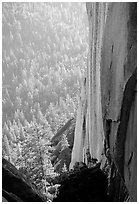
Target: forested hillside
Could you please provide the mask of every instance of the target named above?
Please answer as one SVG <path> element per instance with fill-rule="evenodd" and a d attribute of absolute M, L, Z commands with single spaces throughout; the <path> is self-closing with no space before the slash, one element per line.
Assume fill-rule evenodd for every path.
<path fill-rule="evenodd" d="M 56 175 L 51 162 L 51 156 L 55 146 L 50 146 L 52 138 L 61 127 L 69 120 L 76 117 L 76 112 L 78 104 L 78 100 L 81 87 L 87 64 L 88 40 L 88 23 L 85 3 L 19 3 L 3 3 L 2 6 L 2 120 L 3 124 L 2 149 L 3 157 L 7 159 L 12 163 L 26 175 L 30 181 L 34 183 L 39 190 L 44 193 L 46 185 L 51 182 L 51 178 Z M 64 149 L 69 146 L 67 139 L 64 134 L 61 147 Z M 63 169 L 67 168 L 64 162 Z"/>

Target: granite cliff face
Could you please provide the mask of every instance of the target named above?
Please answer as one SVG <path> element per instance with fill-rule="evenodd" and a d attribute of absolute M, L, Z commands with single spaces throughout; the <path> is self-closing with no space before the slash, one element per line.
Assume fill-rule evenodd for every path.
<path fill-rule="evenodd" d="M 89 24 L 89 48 L 87 74 L 82 88 L 80 104 L 77 114 L 74 141 L 73 145 L 73 134 L 69 135 L 69 141 L 71 141 L 71 147 L 72 151 L 70 167 L 72 169 L 76 162 L 84 162 L 88 165 L 88 152 L 92 158 L 101 162 L 102 169 L 107 164 L 109 167 L 109 187 L 108 192 L 112 201 L 137 201 L 137 114 L 137 90 L 136 86 L 137 80 L 137 3 L 87 3 L 87 9 Z M 43 198 L 30 186 L 13 166 L 7 162 L 3 160 L 3 195 L 5 200 L 10 201 L 39 201 L 43 202 Z M 55 136 L 52 142 L 58 144 L 60 135 L 64 132 L 71 122 L 70 120 Z M 68 194 L 71 199 L 70 190 L 64 195 L 66 200 Z M 90 187 L 88 196 L 92 195 L 92 187 Z M 22 187 L 18 192 L 19 182 Z M 92 183 L 89 179 L 87 186 Z M 79 190 L 77 185 L 75 190 Z M 84 188 L 80 188 L 80 189 L 84 192 Z M 78 184 L 77 180 L 74 184 Z M 23 193 L 23 188 L 26 198 Z M 71 185 L 69 184 L 69 190 Z"/>
<path fill-rule="evenodd" d="M 72 154 L 72 158 L 70 166 L 72 168 L 76 161 L 82 161 L 87 163 L 87 158 L 86 154 L 88 150 L 92 158 L 96 158 L 101 161 L 103 166 L 105 162 L 105 157 L 109 161 L 109 165 L 111 169 L 110 179 L 115 178 L 111 184 L 113 190 L 111 191 L 114 201 L 123 201 L 128 198 L 121 197 L 120 193 L 126 189 L 129 194 L 129 201 L 137 201 L 137 154 L 136 150 L 137 134 L 137 99 L 136 95 L 137 69 L 137 17 L 137 3 L 87 3 L 87 10 L 89 22 L 89 47 L 88 62 L 87 75 L 82 89 L 81 100 L 76 123 L 74 144 Z"/>
<path fill-rule="evenodd" d="M 113 3 L 109 5 L 109 10 L 106 24 L 104 33 L 102 50 L 101 71 L 101 85 L 102 107 L 103 120 L 104 128 L 104 132 L 107 143 L 107 147 L 110 151 L 110 155 L 114 162 L 121 176 L 125 181 L 127 187 L 132 201 L 136 201 L 136 193 L 137 185 L 136 187 L 137 175 L 137 156 L 136 152 L 137 138 L 137 105 L 136 91 L 137 73 L 137 41 L 136 34 L 137 30 L 136 17 L 137 12 L 136 9 L 136 3 Z"/>

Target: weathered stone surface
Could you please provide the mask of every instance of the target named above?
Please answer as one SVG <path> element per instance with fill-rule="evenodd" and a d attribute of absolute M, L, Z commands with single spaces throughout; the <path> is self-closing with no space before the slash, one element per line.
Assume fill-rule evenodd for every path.
<path fill-rule="evenodd" d="M 51 141 L 52 144 L 54 145 L 58 144 L 58 143 L 61 139 L 62 134 L 66 131 L 67 131 L 72 127 L 70 126 L 74 126 L 75 120 L 73 117 L 72 119 L 70 119 L 63 127 L 62 125 L 62 129 L 61 127 L 56 134 L 54 136 Z M 73 145 L 72 143 L 71 145 Z M 68 140 L 68 137 L 67 138 Z"/>
<path fill-rule="evenodd" d="M 2 186 L 3 192 L 2 194 L 5 199 L 9 202 L 41 202 L 45 201 L 45 200 L 42 195 L 40 195 L 26 179 L 11 163 L 4 159 L 2 161 Z"/>
<path fill-rule="evenodd" d="M 102 160 L 102 155 L 103 151 L 104 141 L 103 121 L 102 117 L 101 96 L 101 82 L 100 77 L 101 71 L 100 67 L 101 59 L 101 51 L 103 35 L 107 14 L 107 3 L 87 3 L 87 9 L 89 24 L 89 47 L 88 62 L 86 78 L 82 89 L 81 98 L 77 115 L 76 125 L 75 132 L 75 137 L 70 168 L 73 168 L 74 164 L 78 161 L 87 162 L 87 155 L 89 151 L 91 157 L 96 158 L 100 161 Z"/>
<path fill-rule="evenodd" d="M 69 169 L 69 165 L 71 161 L 71 154 L 73 146 L 74 140 L 75 124 L 75 120 L 76 119 L 72 118 L 61 128 L 59 130 L 52 139 L 51 142 L 52 146 L 54 146 L 55 150 L 53 151 L 51 157 L 52 155 L 51 161 L 53 165 L 56 172 L 61 173 L 62 171 L 63 165 L 66 164 L 67 169 Z M 63 143 L 64 141 L 62 139 L 64 133 L 66 139 L 68 143 L 68 146 L 63 148 Z"/>
<path fill-rule="evenodd" d="M 88 63 L 86 81 L 82 90 L 85 94 L 81 95 L 81 103 L 80 105 L 76 123 L 74 146 L 73 147 L 71 166 L 74 166 L 75 161 L 83 161 L 87 163 L 86 158 L 86 148 L 90 151 L 92 157 L 103 161 L 103 152 L 107 156 L 110 162 L 110 166 L 114 162 L 116 170 L 116 177 L 120 193 L 120 184 L 123 180 L 128 190 L 131 201 L 136 201 L 137 191 L 136 193 L 137 185 L 137 168 L 136 164 L 137 160 L 136 147 L 137 136 L 136 125 L 137 120 L 136 115 L 136 91 L 137 75 L 136 71 L 137 67 L 137 4 L 128 2 L 96 3 L 87 3 L 87 10 L 89 21 L 89 48 Z M 87 107 L 84 106 L 86 100 Z"/>
<path fill-rule="evenodd" d="M 17 196 L 14 194 L 10 192 L 8 192 L 4 190 L 2 190 L 2 193 L 3 197 L 7 199 L 7 202 L 23 202 L 23 200 L 22 200 Z"/>
<path fill-rule="evenodd" d="M 8 200 L 6 200 L 3 196 L 2 198 L 2 202 L 8 202 Z"/>
<path fill-rule="evenodd" d="M 136 17 L 137 12 L 136 9 L 136 3 L 114 3 L 110 4 L 104 33 L 102 50 L 101 71 L 101 83 L 102 105 L 102 109 L 105 134 L 107 141 L 108 141 L 107 146 L 110 150 L 111 157 L 113 158 L 116 166 L 121 176 L 122 176 L 129 191 L 131 201 L 136 201 L 136 191 L 137 187 L 136 184 L 137 178 L 136 173 L 137 175 L 136 158 L 137 160 L 136 151 L 136 143 L 137 139 L 136 124 L 136 90 L 137 75 L 136 70 L 137 62 L 136 64 L 137 43 L 136 34 L 137 30 Z M 108 128 L 107 124 L 109 124 L 109 132 Z"/>

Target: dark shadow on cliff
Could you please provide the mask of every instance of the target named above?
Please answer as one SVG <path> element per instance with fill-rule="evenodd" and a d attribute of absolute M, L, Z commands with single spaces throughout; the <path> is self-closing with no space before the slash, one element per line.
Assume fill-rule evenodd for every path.
<path fill-rule="evenodd" d="M 99 164 L 95 167 L 91 168 L 87 168 L 85 164 L 81 167 L 83 168 L 78 168 L 67 173 L 63 174 L 60 183 L 61 185 L 59 189 L 59 192 L 57 196 L 58 197 L 53 200 L 55 202 L 105 202 L 110 201 L 108 196 L 107 193 L 108 180 L 106 174 L 99 168 Z"/>
<path fill-rule="evenodd" d="M 47 200 L 45 197 L 38 192 L 36 190 L 31 183 L 29 183 L 26 179 L 25 175 L 24 175 L 19 171 L 8 161 L 4 159 L 2 159 L 2 196 L 9 202 L 42 202 Z"/>

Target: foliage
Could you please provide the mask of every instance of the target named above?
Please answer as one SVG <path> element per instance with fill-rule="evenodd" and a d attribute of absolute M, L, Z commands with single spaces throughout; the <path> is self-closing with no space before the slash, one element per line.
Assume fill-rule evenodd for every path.
<path fill-rule="evenodd" d="M 88 29 L 86 12 L 84 3 L 32 3 L 4 2 L 2 5 L 2 95 L 3 133 L 2 142 L 3 148 L 2 155 L 6 158 L 18 168 L 27 175 L 30 180 L 44 193 L 47 181 L 51 183 L 51 180 L 55 174 L 54 169 L 51 163 L 51 153 L 54 147 L 51 148 L 49 144 L 52 137 L 63 125 L 67 121 L 76 116 L 76 112 L 78 104 L 78 97 L 82 79 L 85 73 L 87 53 L 87 41 Z M 61 168 L 68 162 L 65 159 Z M 63 152 L 67 149 L 63 147 Z M 63 158 L 61 151 L 60 157 Z"/>
<path fill-rule="evenodd" d="M 3 180 L 2 185 L 2 195 L 6 200 L 8 202 L 47 202 L 48 200 L 47 196 L 44 195 L 39 192 L 38 193 L 32 184 L 31 184 L 24 174 L 23 174 L 13 165 L 10 162 L 3 158 L 2 161 L 2 176 Z"/>
<path fill-rule="evenodd" d="M 52 145 L 53 145 L 55 150 L 52 153 L 51 161 L 54 167 L 56 172 L 61 173 L 69 170 L 69 166 L 71 161 L 71 154 L 73 146 L 74 137 L 75 125 L 75 119 L 71 119 L 62 127 L 52 139 Z"/>
<path fill-rule="evenodd" d="M 86 14 L 84 8 L 86 6 L 81 3 L 3 3 L 2 34 L 2 43 L 3 47 L 2 54 L 3 78 L 3 122 L 13 119 L 17 110 L 22 111 L 26 119 L 30 122 L 38 104 L 40 105 L 43 114 L 45 114 L 47 109 L 52 102 L 55 106 L 58 101 L 60 104 L 60 98 L 67 98 L 72 100 L 76 98 L 79 92 L 81 82 L 86 65 L 87 45 L 87 28 Z"/>
<path fill-rule="evenodd" d="M 6 155 L 10 158 L 9 159 L 22 173 L 26 174 L 27 178 L 31 181 L 30 182 L 34 183 L 37 188 L 38 189 L 44 193 L 46 189 L 46 183 L 48 182 L 50 183 L 53 178 L 56 174 L 54 173 L 54 169 L 52 166 L 50 159 L 50 151 L 49 153 L 50 145 L 50 141 L 53 135 L 49 124 L 47 120 L 43 120 L 43 125 L 39 123 L 36 122 L 35 117 L 34 119 L 31 123 L 24 127 L 20 124 L 17 124 L 14 120 L 14 124 L 13 124 L 9 127 L 9 131 L 10 133 L 13 129 L 13 135 L 15 131 L 17 131 L 17 135 L 15 136 L 15 140 L 10 140 L 11 144 L 10 145 L 12 149 L 12 153 L 8 155 L 9 151 L 9 149 L 7 153 L 7 143 L 3 143 L 5 147 L 5 148 L 2 149 L 6 151 Z M 8 141 L 7 137 L 5 135 L 4 140 L 6 137 L 6 141 Z"/>

